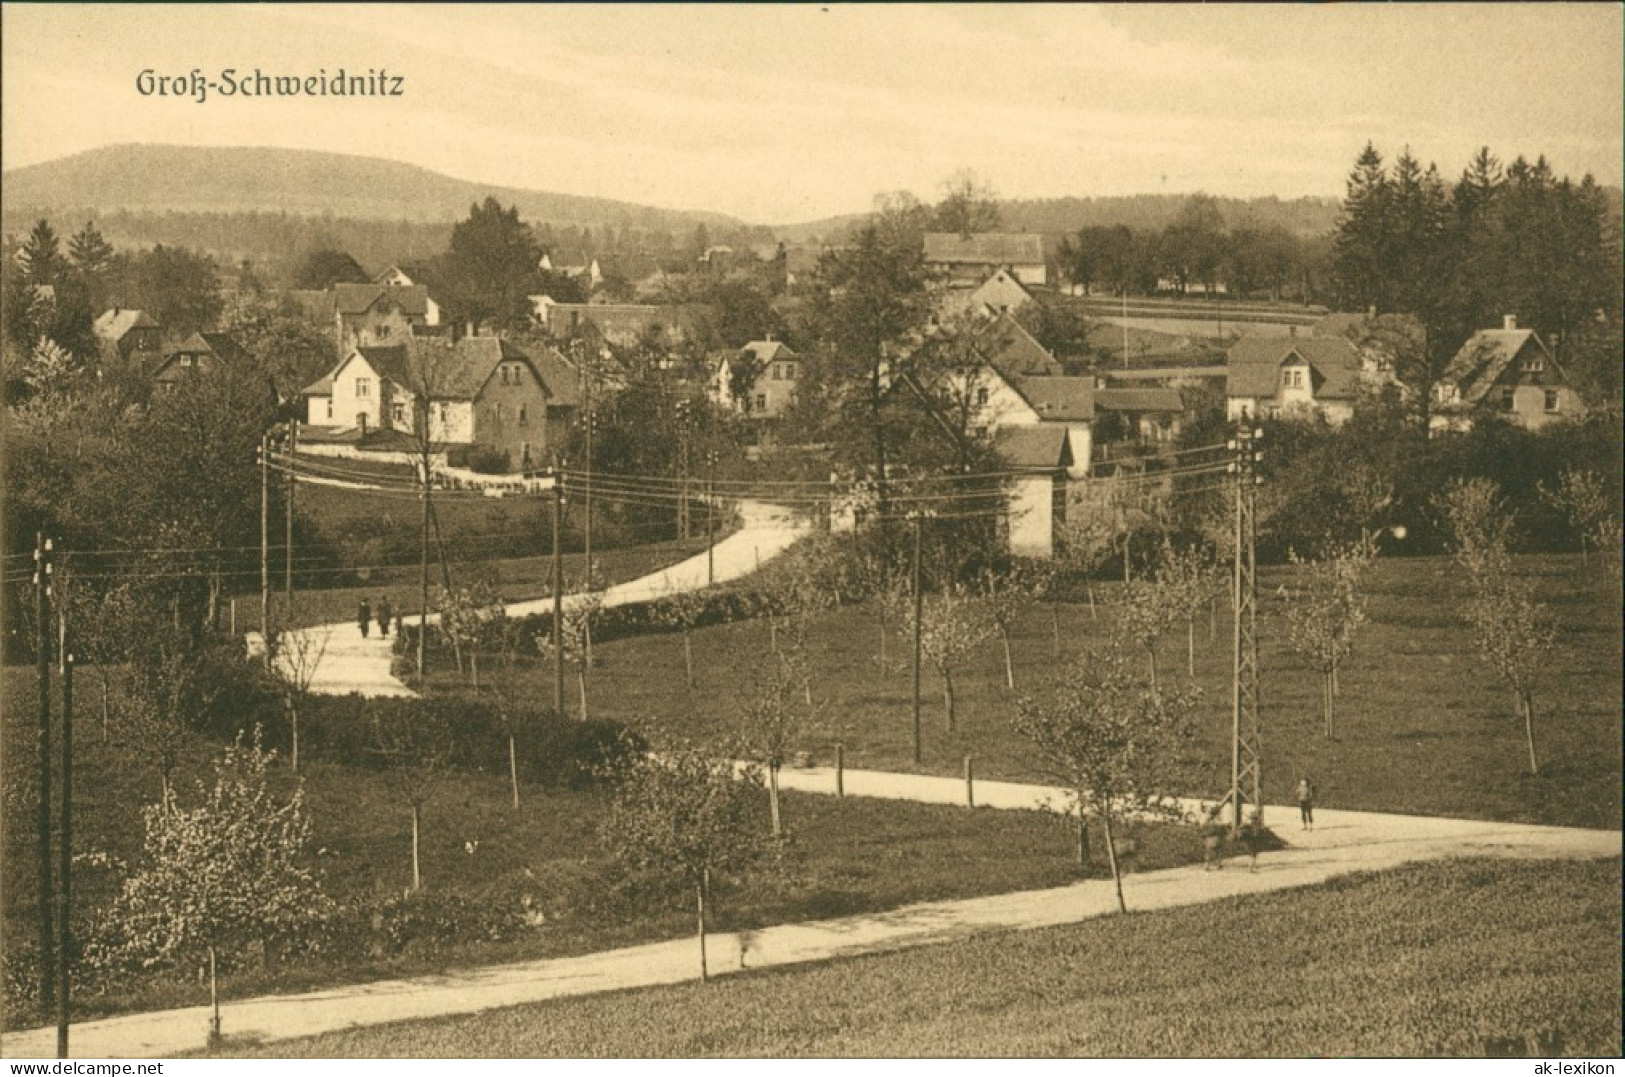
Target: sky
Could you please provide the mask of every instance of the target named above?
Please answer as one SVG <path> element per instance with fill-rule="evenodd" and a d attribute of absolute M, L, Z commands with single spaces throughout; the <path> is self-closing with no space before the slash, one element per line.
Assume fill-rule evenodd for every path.
<path fill-rule="evenodd" d="M 402 5 L 0 5 L 0 164 L 9 169 L 119 142 L 296 147 L 392 158 L 468 180 L 731 214 L 753 223 L 784 224 L 869 209 L 876 193 L 905 189 L 934 202 L 952 173 L 970 168 L 1006 198 L 1205 192 L 1223 195 L 1339 196 L 1354 158 L 1369 139 L 1390 158 L 1404 148 L 1454 177 L 1482 144 L 1504 157 L 1545 154 L 1558 172 L 1622 184 L 1625 27 L 1620 3 L 1339 4 L 1277 5 Z M 175 98 L 138 93 L 140 72 L 213 78 L 225 69 L 306 76 L 381 69 L 404 78 L 400 98 Z"/>

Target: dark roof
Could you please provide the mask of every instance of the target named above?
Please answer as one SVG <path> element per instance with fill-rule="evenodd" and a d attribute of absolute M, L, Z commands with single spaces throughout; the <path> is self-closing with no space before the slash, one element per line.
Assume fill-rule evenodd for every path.
<path fill-rule="evenodd" d="M 333 375 L 331 372 L 303 389 L 301 395 L 308 396 L 331 396 L 333 389 Z"/>
<path fill-rule="evenodd" d="M 746 344 L 741 350 L 741 358 L 749 358 L 760 364 L 782 359 L 795 359 L 800 357 L 780 341 L 753 341 Z"/>
<path fill-rule="evenodd" d="M 1071 467 L 1074 463 L 1071 454 L 1066 427 L 1038 425 L 1019 427 L 1006 427 L 996 432 L 994 441 L 996 450 L 1005 463 L 1013 468 L 1051 471 Z"/>
<path fill-rule="evenodd" d="M 209 355 L 226 362 L 247 363 L 252 362 L 252 355 L 228 334 L 219 332 L 194 332 L 184 339 L 163 349 L 163 354 L 167 359 L 179 355 Z"/>
<path fill-rule="evenodd" d="M 1184 410 L 1183 400 L 1178 390 L 1165 388 L 1107 388 L 1096 390 L 1094 396 L 1095 407 L 1099 410 L 1126 412 L 1159 412 L 1178 413 Z"/>
<path fill-rule="evenodd" d="M 1276 337 L 1252 336 L 1240 338 L 1226 353 L 1227 395 L 1231 397 L 1274 397 L 1280 383 L 1280 368 L 1290 360 L 1307 363 L 1313 371 L 1313 395 L 1316 400 L 1353 399 L 1358 395 L 1361 356 L 1351 341 L 1340 335 L 1316 337 Z"/>
<path fill-rule="evenodd" d="M 551 404 L 558 406 L 575 406 L 579 399 L 579 373 L 552 349 L 545 349 L 538 355 L 531 354 L 510 341 L 495 336 L 477 336 L 460 339 L 453 344 L 442 340 L 415 338 L 410 342 L 404 379 L 390 378 L 410 389 L 417 379 L 414 373 L 429 364 L 434 373 L 436 397 L 475 400 L 503 362 L 522 362 L 535 372 Z"/>
<path fill-rule="evenodd" d="M 363 313 L 369 309 L 382 297 L 386 295 L 408 315 L 421 316 L 427 313 L 427 290 L 423 285 L 394 286 L 371 283 L 337 283 L 332 288 L 334 309 L 341 315 L 353 315 Z"/>
<path fill-rule="evenodd" d="M 1447 366 L 1441 381 L 1457 386 L 1463 403 L 1475 403 L 1483 399 L 1519 354 L 1533 344 L 1549 363 L 1551 358 L 1539 338 L 1529 329 L 1478 330 L 1464 344 Z"/>
<path fill-rule="evenodd" d="M 1058 375 L 1063 373 L 1063 367 L 1010 313 L 1003 313 L 976 333 L 974 343 L 985 358 L 1007 376 Z"/>
<path fill-rule="evenodd" d="M 93 331 L 99 337 L 116 341 L 122 339 L 129 331 L 139 328 L 160 328 L 159 323 L 145 312 L 137 309 L 119 308 L 111 308 L 98 317 L 94 322 Z"/>
<path fill-rule="evenodd" d="M 956 233 L 926 233 L 924 237 L 924 258 L 927 263 L 964 263 L 994 265 L 1005 264 L 1044 264 L 1041 235 L 1035 234 L 1009 233 L 983 233 L 966 236 Z"/>
<path fill-rule="evenodd" d="M 1060 422 L 1093 420 L 1096 393 L 1092 379 L 1066 376 L 1029 376 L 1011 379 L 1011 384 L 1044 420 Z"/>

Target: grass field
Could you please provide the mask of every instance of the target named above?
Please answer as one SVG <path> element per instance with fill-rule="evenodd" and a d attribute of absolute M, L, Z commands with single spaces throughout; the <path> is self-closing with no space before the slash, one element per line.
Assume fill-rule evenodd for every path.
<path fill-rule="evenodd" d="M 1287 802 L 1298 774 L 1311 774 L 1325 806 L 1618 828 L 1621 814 L 1620 623 L 1601 568 L 1572 556 L 1527 556 L 1516 561 L 1558 618 L 1562 633 L 1535 701 L 1542 774 L 1528 777 L 1522 735 L 1507 692 L 1479 658 L 1461 613 L 1468 591 L 1450 562 L 1442 558 L 1382 559 L 1374 565 L 1368 590 L 1369 618 L 1342 673 L 1337 740 L 1324 737 L 1317 674 L 1287 648 L 1278 586 L 1291 580 L 1287 568 L 1261 569 L 1260 662 L 1266 797 Z M 698 688 L 686 688 L 680 636 L 658 635 L 604 644 L 588 687 L 594 715 L 636 722 L 653 738 L 715 735 L 736 728 L 739 698 L 755 672 L 773 661 L 765 619 L 700 630 L 693 636 Z M 823 615 L 813 625 L 808 648 L 822 714 L 804 730 L 799 747 L 825 763 L 841 741 L 850 767 L 911 770 L 908 650 L 893 631 L 882 668 L 878 609 L 871 603 Z M 955 775 L 969 753 L 984 777 L 1047 780 L 1039 761 L 1012 729 L 1013 696 L 1005 687 L 997 641 L 981 646 L 958 677 L 959 731 L 946 732 L 937 678 L 926 669 L 924 766 L 926 772 Z M 1194 683 L 1203 693 L 1183 786 L 1190 795 L 1218 796 L 1228 784 L 1231 647 L 1227 612 L 1222 601 L 1212 639 L 1205 619 L 1196 623 Z M 1106 644 L 1113 629 L 1113 584 L 1099 586 L 1101 608 L 1058 604 L 1061 646 L 1054 645 L 1050 606 L 1034 607 L 1018 626 L 1014 643 L 1017 690 L 1041 693 L 1085 648 Z M 1163 640 L 1160 666 L 1169 680 L 1186 681 L 1186 633 L 1183 628 Z M 510 672 L 540 699 L 551 693 L 551 668 L 532 662 Z"/>
<path fill-rule="evenodd" d="M 290 619 L 285 612 L 288 607 L 280 590 L 273 592 L 273 617 L 295 626 L 349 621 L 355 618 L 359 601 L 366 596 L 376 608 L 380 596 L 388 596 L 398 613 L 415 615 L 420 603 L 419 567 L 412 565 L 370 569 L 366 583 L 355 586 L 296 591 Z M 450 566 L 454 582 L 465 583 L 476 578 L 490 580 L 508 601 L 531 599 L 551 594 L 552 556 L 454 562 Z M 664 568 L 705 550 L 704 539 L 692 539 L 593 552 L 595 587 L 625 582 Z M 239 626 L 258 627 L 258 592 L 237 598 Z M 565 554 L 561 556 L 567 588 L 584 579 L 584 557 L 580 554 Z M 438 560 L 430 565 L 430 603 L 440 592 L 443 578 Z M 273 587 L 279 586 L 280 577 L 273 572 Z"/>
<path fill-rule="evenodd" d="M 306 805 L 315 825 L 311 847 L 328 892 L 349 910 L 337 922 L 331 952 L 294 963 L 244 967 L 226 977 L 224 991 L 235 997 L 602 949 L 684 936 L 694 929 L 688 895 L 622 876 L 599 836 L 605 794 L 524 788 L 522 809 L 514 811 L 503 775 L 447 774 L 425 808 L 423 846 L 424 895 L 399 902 L 410 881 L 410 813 L 388 772 L 310 761 L 302 769 Z M 788 794 L 784 811 L 793 838 L 756 873 L 718 890 L 717 929 L 730 930 L 892 908 L 910 903 L 1059 885 L 1076 878 L 1070 831 L 1057 816 Z M 81 677 L 76 742 L 75 847 L 79 852 L 138 862 L 141 837 L 140 806 L 157 800 L 158 774 L 134 759 L 117 734 L 104 745 L 95 721 L 95 677 Z M 28 970 L 35 904 L 30 670 L 6 670 L 4 889 L 8 964 L 14 973 Z M 84 1016 L 200 1003 L 206 991 L 192 970 L 92 993 L 84 978 L 75 1007 Z M 1201 859 L 1200 840 L 1187 829 L 1148 826 L 1141 834 L 1137 868 L 1145 871 Z M 113 899 L 119 880 L 112 871 L 85 863 L 74 874 L 77 931 Z M 185 800 L 218 746 L 199 740 L 184 758 L 176 783 Z M 30 1007 L 13 1005 L 7 1020 L 25 1025 L 36 1021 Z M 769 819 L 763 793 L 760 819 L 765 834 Z"/>
<path fill-rule="evenodd" d="M 1458 1056 L 1619 1056 L 1621 1043 L 1619 920 L 1621 873 L 1618 859 L 1595 863 L 1451 861 L 1346 877 L 1321 886 L 1029 932 L 991 935 L 945 946 L 688 984 L 560 1001 L 469 1016 L 344 1032 L 245 1050 L 264 1057 L 920 1057 L 1047 1056 L 1159 1057 Z"/>

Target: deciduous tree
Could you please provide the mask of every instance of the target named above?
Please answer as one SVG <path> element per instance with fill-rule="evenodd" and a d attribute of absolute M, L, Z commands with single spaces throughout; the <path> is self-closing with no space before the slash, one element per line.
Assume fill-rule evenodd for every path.
<path fill-rule="evenodd" d="M 746 871 L 764 852 L 759 819 L 759 777 L 753 769 L 739 770 L 733 761 L 684 744 L 638 758 L 621 777 L 605 829 L 621 862 L 637 869 L 682 880 L 696 900 L 701 980 L 709 978 L 706 950 L 706 932 L 712 886 L 723 876 Z"/>
<path fill-rule="evenodd" d="M 1168 780 L 1188 730 L 1188 716 L 1195 694 L 1170 689 L 1150 692 L 1132 675 L 1120 651 L 1090 654 L 1070 671 L 1062 685 L 1044 697 L 1018 697 L 1016 728 L 1035 745 L 1050 772 L 1070 790 L 1078 820 L 1078 855 L 1080 867 L 1088 861 L 1087 823 L 1090 817 L 1100 820 L 1120 911 L 1126 911 L 1117 846 L 1119 828 L 1130 814 L 1167 811 Z"/>

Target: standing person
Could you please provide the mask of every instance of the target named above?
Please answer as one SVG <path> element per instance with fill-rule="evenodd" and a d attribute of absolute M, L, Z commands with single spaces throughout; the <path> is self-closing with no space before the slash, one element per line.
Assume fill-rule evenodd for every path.
<path fill-rule="evenodd" d="M 358 611 L 358 621 L 361 637 L 368 638 L 372 614 L 369 598 L 363 597 L 360 601 Z"/>
<path fill-rule="evenodd" d="M 1315 788 L 1308 776 L 1302 776 L 1297 785 L 1297 797 L 1300 809 L 1301 829 L 1313 830 L 1313 812 L 1315 796 Z"/>
<path fill-rule="evenodd" d="M 381 638 L 388 638 L 390 623 L 393 611 L 392 606 L 386 595 L 381 597 L 378 604 L 376 616 Z"/>

